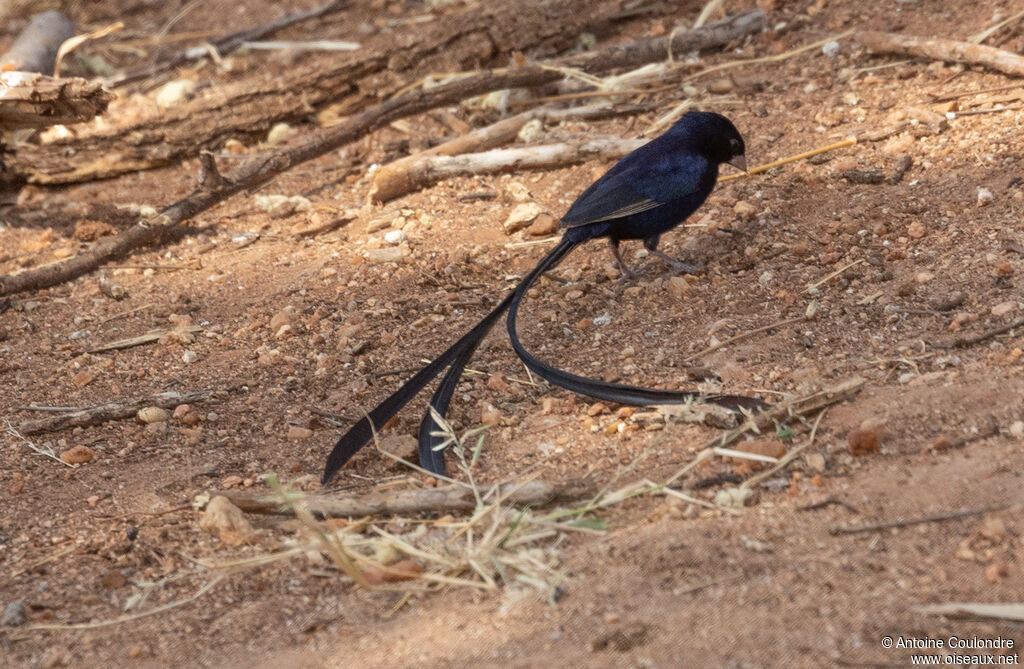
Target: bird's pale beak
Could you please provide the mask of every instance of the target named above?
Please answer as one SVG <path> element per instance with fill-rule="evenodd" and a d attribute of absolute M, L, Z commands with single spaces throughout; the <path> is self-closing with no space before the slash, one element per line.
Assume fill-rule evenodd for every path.
<path fill-rule="evenodd" d="M 744 153 L 739 155 L 735 156 L 727 163 L 746 173 L 747 169 L 746 159 Z"/>

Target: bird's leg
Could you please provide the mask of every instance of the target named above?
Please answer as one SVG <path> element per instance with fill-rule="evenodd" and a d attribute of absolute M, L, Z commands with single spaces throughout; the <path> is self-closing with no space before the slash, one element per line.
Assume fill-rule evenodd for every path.
<path fill-rule="evenodd" d="M 609 238 L 609 246 L 615 260 L 617 267 L 619 268 L 622 275 L 621 279 L 631 279 L 639 275 L 630 269 L 625 263 L 621 255 L 619 248 L 619 241 L 613 238 Z"/>
<path fill-rule="evenodd" d="M 699 271 L 700 267 L 684 263 L 673 257 L 657 249 L 660 238 L 659 234 L 645 238 L 643 241 L 644 247 L 652 254 L 658 257 L 670 265 L 676 271 L 686 273 L 693 273 Z"/>

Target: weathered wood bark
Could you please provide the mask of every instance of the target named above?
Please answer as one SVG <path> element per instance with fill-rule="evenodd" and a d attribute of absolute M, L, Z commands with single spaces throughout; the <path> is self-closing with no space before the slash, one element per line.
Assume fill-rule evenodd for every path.
<path fill-rule="evenodd" d="M 415 78 L 436 71 L 464 71 L 499 61 L 503 65 L 508 54 L 517 52 L 554 53 L 568 49 L 579 34 L 621 8 L 624 0 L 605 0 L 589 4 L 583 12 L 579 0 L 550 0 L 539 6 L 534 0 L 512 0 L 500 3 L 477 3 L 470 11 L 446 15 L 434 21 L 402 32 L 386 32 L 362 40 L 363 50 L 346 54 L 312 55 L 283 72 L 274 64 L 231 84 L 219 86 L 185 104 L 144 119 L 126 128 L 110 128 L 44 146 L 22 148 L 6 162 L 9 170 L 35 183 L 52 184 L 94 180 L 167 165 L 198 154 L 202 149 L 218 150 L 228 138 L 263 138 L 275 122 L 300 120 L 319 107 L 342 99 L 355 112 L 388 97 Z"/>
<path fill-rule="evenodd" d="M 0 127 L 5 129 L 28 128 L 43 128 L 58 124 L 71 124 L 91 120 L 106 109 L 112 97 L 100 84 L 77 78 L 56 79 L 42 74 L 13 72 L 0 72 Z"/>
<path fill-rule="evenodd" d="M 491 173 L 516 166 L 529 167 L 549 167 L 576 163 L 580 160 L 554 163 L 544 161 L 519 164 L 514 153 L 503 154 L 505 162 L 489 160 L 480 153 L 511 142 L 516 139 L 521 129 L 532 119 L 558 120 L 567 118 L 594 119 L 641 112 L 649 107 L 641 105 L 612 106 L 606 105 L 591 106 L 566 109 L 538 108 L 503 120 L 413 155 L 388 163 L 375 172 L 368 196 L 375 201 L 385 202 L 429 185 L 444 177 L 456 174 L 472 174 L 473 164 L 484 162 L 480 173 Z M 539 147 L 534 147 L 526 154 L 547 153 Z M 460 162 L 465 164 L 465 168 L 454 168 Z M 475 154 L 479 159 L 471 158 L 468 154 Z M 454 157 L 465 156 L 461 161 Z"/>
<path fill-rule="evenodd" d="M 540 11 L 532 0 L 520 0 L 504 3 L 483 3 L 473 12 L 434 22 L 433 29 L 368 41 L 361 52 L 314 60 L 283 80 L 279 73 L 266 72 L 260 84 L 249 79 L 219 88 L 207 96 L 127 128 L 106 130 L 41 147 L 26 147 L 9 160 L 9 169 L 35 183 L 68 183 L 91 180 L 166 165 L 197 154 L 202 149 L 218 149 L 230 137 L 263 136 L 276 121 L 300 119 L 316 107 L 347 97 L 353 110 L 387 97 L 407 83 L 408 77 L 435 71 L 459 71 L 521 51 L 544 54 L 565 50 L 583 29 L 591 30 L 621 5 L 621 0 L 589 5 L 586 12 L 579 11 L 579 3 L 572 0 L 551 0 Z M 722 45 L 763 29 L 766 19 L 764 13 L 756 10 L 699 29 L 675 35 L 672 44 L 675 55 Z M 557 62 L 593 72 L 630 67 L 666 57 L 669 45 L 667 36 L 605 51 Z M 562 76 L 553 71 L 538 84 L 554 82 Z"/>
<path fill-rule="evenodd" d="M 855 34 L 856 40 L 873 52 L 921 57 L 944 61 L 984 66 L 1012 76 L 1024 76 L 1024 57 L 1002 49 L 967 42 L 872 31 L 868 31 Z"/>
<path fill-rule="evenodd" d="M 260 186 L 286 170 L 357 140 L 366 134 L 395 120 L 495 90 L 535 86 L 556 80 L 562 76 L 559 71 L 537 65 L 519 69 L 481 73 L 428 89 L 418 88 L 369 109 L 315 135 L 303 144 L 263 157 L 253 157 L 224 177 L 210 180 L 216 187 L 200 188 L 185 198 L 167 207 L 154 219 L 142 221 L 112 237 L 103 238 L 88 251 L 62 263 L 11 275 L 0 275 L 0 297 L 17 292 L 52 286 L 82 275 L 145 244 L 158 241 L 186 220 L 239 192 Z M 719 26 L 711 25 L 694 32 L 723 37 Z M 751 23 L 737 21 L 748 14 L 719 23 L 734 24 L 735 31 Z M 759 18 L 759 25 L 763 25 L 763 12 L 754 12 Z"/>
<path fill-rule="evenodd" d="M 308 498 L 303 502 L 311 513 L 317 516 L 335 518 L 416 514 L 428 512 L 444 513 L 473 511 L 476 507 L 473 490 L 462 486 L 444 486 L 435 488 L 390 491 L 359 496 L 321 496 Z M 505 498 L 505 504 L 532 507 L 588 499 L 597 495 L 597 487 L 593 481 L 576 479 L 563 482 L 535 481 L 505 484 L 499 488 L 498 495 Z M 219 493 L 240 509 L 249 513 L 272 515 L 292 515 L 293 511 L 275 502 L 228 491 Z"/>
<path fill-rule="evenodd" d="M 391 182 L 392 190 L 387 193 L 394 196 L 429 185 L 446 178 L 463 175 L 495 174 L 513 170 L 546 169 L 578 164 L 594 159 L 617 160 L 646 143 L 648 139 L 631 139 L 605 138 L 592 140 L 576 144 L 562 143 L 503 149 L 456 155 L 437 155 L 421 156 L 407 164 L 401 183 Z"/>
<path fill-rule="evenodd" d="M 111 402 L 50 417 L 26 421 L 16 426 L 17 431 L 24 436 L 73 428 L 100 424 L 106 422 L 133 418 L 140 409 L 150 406 L 156 406 L 167 409 L 172 408 L 184 403 L 196 404 L 208 401 L 214 396 L 214 391 L 202 391 L 187 393 L 179 393 L 171 391 L 152 396 L 120 402 Z"/>

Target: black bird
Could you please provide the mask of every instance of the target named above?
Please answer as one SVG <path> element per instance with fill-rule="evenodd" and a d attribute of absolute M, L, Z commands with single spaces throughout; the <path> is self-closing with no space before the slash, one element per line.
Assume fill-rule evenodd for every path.
<path fill-rule="evenodd" d="M 605 382 L 574 375 L 544 364 L 523 348 L 515 331 L 515 316 L 523 296 L 541 274 L 552 269 L 572 250 L 590 239 L 606 237 L 624 277 L 634 275 L 622 260 L 618 247 L 621 240 L 640 239 L 648 250 L 683 272 L 694 269 L 656 249 L 661 235 L 681 223 L 701 206 L 716 185 L 719 165 L 725 162 L 745 171 L 745 144 L 735 126 L 721 114 L 706 112 L 690 112 L 682 116 L 667 132 L 624 157 L 579 196 L 560 222 L 565 231 L 560 241 L 485 318 L 453 345 L 415 375 L 340 438 L 328 458 L 323 476 L 324 484 L 373 436 L 373 430 L 383 425 L 445 368 L 450 367 L 429 403 L 443 417 L 463 371 L 481 341 L 505 311 L 509 309 L 508 330 L 514 348 L 529 368 L 550 382 L 593 397 L 628 404 L 681 403 L 698 397 L 698 393 L 656 390 Z M 444 454 L 434 448 L 440 443 L 434 420 L 428 411 L 421 423 L 419 435 L 420 465 L 433 473 L 444 474 Z M 727 406 L 764 407 L 762 401 L 742 396 L 720 395 L 704 399 Z"/>

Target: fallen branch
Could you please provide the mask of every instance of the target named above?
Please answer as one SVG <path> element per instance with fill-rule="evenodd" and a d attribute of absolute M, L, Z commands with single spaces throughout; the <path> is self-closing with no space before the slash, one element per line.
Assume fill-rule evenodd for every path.
<path fill-rule="evenodd" d="M 478 508 L 472 488 L 461 486 L 443 486 L 443 487 L 373 493 L 362 496 L 340 497 L 309 497 L 302 502 L 309 512 L 319 517 L 352 517 L 402 515 L 425 513 L 467 512 Z M 496 494 L 507 504 L 533 507 L 592 498 L 597 492 L 596 485 L 590 480 L 572 480 L 562 483 L 535 481 L 501 485 Z M 232 504 L 249 513 L 268 515 L 294 515 L 293 509 L 271 498 L 256 498 L 229 492 L 221 492 Z"/>
<path fill-rule="evenodd" d="M 133 418 L 140 409 L 151 406 L 171 409 L 181 404 L 196 404 L 208 401 L 216 396 L 216 392 L 207 390 L 188 393 L 166 392 L 148 397 L 118 402 L 111 402 L 51 417 L 26 421 L 20 424 L 16 429 L 21 435 L 28 435 L 65 430 L 70 428 L 96 425 L 111 421 Z"/>
<path fill-rule="evenodd" d="M 251 158 L 223 178 L 216 188 L 197 188 L 192 194 L 165 208 L 156 216 L 99 241 L 90 249 L 65 262 L 12 275 L 0 275 L 0 297 L 18 292 L 53 286 L 86 274 L 104 263 L 123 256 L 145 244 L 155 244 L 185 221 L 238 193 L 263 185 L 279 174 L 297 165 L 330 152 L 396 120 L 496 90 L 534 86 L 561 79 L 562 73 L 539 64 L 516 69 L 481 73 L 427 89 L 418 88 L 370 108 L 333 127 L 320 131 L 303 143 L 266 156 Z M 765 21 L 765 13 L 755 10 L 692 32 L 687 44 L 715 45 L 725 43 L 762 27 Z"/>
<path fill-rule="evenodd" d="M 1004 326 L 986 331 L 978 335 L 967 337 L 959 337 L 950 342 L 928 342 L 928 344 L 934 348 L 942 349 L 965 348 L 988 340 L 1005 333 L 1010 332 L 1018 328 L 1024 327 L 1024 317 Z"/>
<path fill-rule="evenodd" d="M 948 618 L 961 619 L 977 619 L 975 618 L 1006 620 L 1024 622 L 1024 604 L 980 603 L 967 603 L 951 602 L 938 604 L 921 606 L 916 608 L 917 612 L 933 615 L 941 615 Z"/>
<path fill-rule="evenodd" d="M 392 181 L 387 185 L 391 198 L 453 176 L 468 175 L 495 174 L 513 170 L 547 169 L 579 164 L 591 160 L 617 160 L 646 143 L 644 139 L 603 138 L 576 144 L 563 143 L 497 150 L 451 156 L 423 156 L 408 164 L 406 170 L 400 175 L 401 181 Z"/>
<path fill-rule="evenodd" d="M 88 353 L 97 353 L 128 348 L 155 342 L 172 333 L 193 334 L 202 330 L 201 326 L 188 326 L 183 328 L 161 329 L 157 329 L 138 336 L 123 339 L 110 342 L 88 350 Z"/>
<path fill-rule="evenodd" d="M 883 522 L 855 527 L 835 527 L 828 530 L 829 534 L 835 536 L 857 534 L 911 526 L 921 524 L 940 522 L 974 516 L 982 515 L 1007 509 L 1009 505 L 1000 505 L 927 516 L 920 518 L 904 520 Z"/>
<path fill-rule="evenodd" d="M 1024 76 L 1024 57 L 1005 50 L 973 43 L 934 38 L 929 38 L 873 31 L 868 31 L 855 34 L 855 39 L 872 52 L 927 58 L 937 60 L 983 66 L 1013 76 Z"/>
<path fill-rule="evenodd" d="M 97 83 L 78 78 L 68 78 L 56 79 L 42 74 L 21 72 L 0 72 L 0 126 L 6 129 L 25 128 L 44 128 L 58 124 L 71 124 L 89 121 L 105 110 L 113 96 Z"/>
<path fill-rule="evenodd" d="M 521 166 L 515 154 L 487 157 L 482 152 L 514 141 L 522 128 L 532 119 L 559 120 L 568 118 L 592 119 L 639 112 L 650 108 L 642 105 L 631 105 L 623 107 L 610 107 L 605 104 L 559 110 L 543 107 L 516 115 L 421 152 L 389 163 L 375 173 L 368 197 L 376 201 L 385 202 L 428 186 L 446 177 L 461 174 L 492 173 Z M 480 163 L 484 172 L 474 172 L 474 163 Z M 531 147 L 523 150 L 543 152 L 541 147 Z M 553 167 L 572 163 L 540 166 Z"/>

